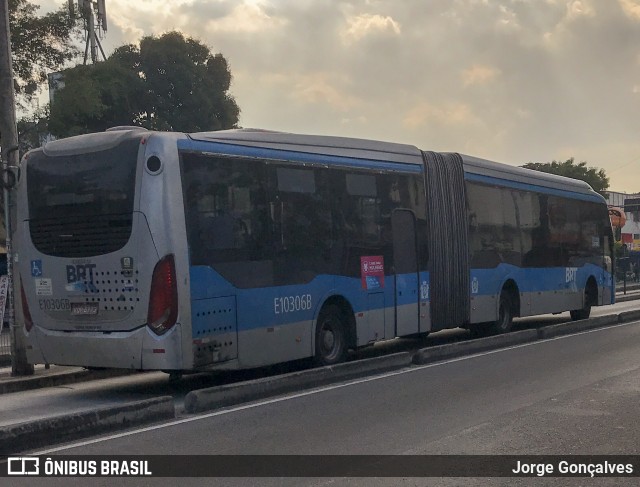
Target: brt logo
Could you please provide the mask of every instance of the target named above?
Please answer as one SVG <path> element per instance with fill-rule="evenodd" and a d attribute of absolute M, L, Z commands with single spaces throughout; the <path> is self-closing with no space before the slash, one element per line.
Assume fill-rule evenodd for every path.
<path fill-rule="evenodd" d="M 94 264 L 80 264 L 76 265 L 66 265 L 67 281 L 69 283 L 73 283 L 79 281 L 84 281 L 93 282 L 93 269 L 97 266 Z"/>
<path fill-rule="evenodd" d="M 566 268 L 566 283 L 568 283 L 576 281 L 577 272 L 577 268 L 575 267 L 570 267 Z"/>

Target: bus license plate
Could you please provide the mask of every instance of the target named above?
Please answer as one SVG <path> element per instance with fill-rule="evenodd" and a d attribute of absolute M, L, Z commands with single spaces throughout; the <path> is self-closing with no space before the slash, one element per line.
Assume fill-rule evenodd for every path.
<path fill-rule="evenodd" d="M 98 315 L 98 303 L 71 303 L 71 315 L 79 316 L 82 315 Z"/>

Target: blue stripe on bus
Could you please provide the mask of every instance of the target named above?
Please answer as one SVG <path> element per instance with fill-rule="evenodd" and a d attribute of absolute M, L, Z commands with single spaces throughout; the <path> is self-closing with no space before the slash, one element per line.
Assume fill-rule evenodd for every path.
<path fill-rule="evenodd" d="M 533 184 L 525 183 L 489 176 L 470 173 L 465 173 L 465 180 L 470 181 L 479 182 L 527 191 L 530 191 L 568 198 L 594 202 L 605 204 L 604 198 L 597 194 L 590 194 L 574 192 L 570 190 L 560 190 Z"/>
<path fill-rule="evenodd" d="M 519 291 L 524 293 L 584 289 L 588 278 L 592 275 L 596 277 L 598 286 L 602 286 L 613 289 L 612 275 L 598 266 L 590 263 L 586 263 L 579 267 L 529 268 L 522 268 L 507 264 L 501 264 L 497 267 L 492 269 L 471 269 L 472 291 L 473 287 L 473 280 L 477 279 L 477 291 L 471 296 L 496 295 L 500 292 L 505 281 L 511 278 L 517 284 Z M 567 269 L 576 269 L 575 279 L 567 275 Z"/>
<path fill-rule="evenodd" d="M 202 313 L 208 300 L 218 300 L 226 306 L 231 306 L 234 298 L 237 310 L 229 315 L 236 315 L 238 331 L 285 325 L 290 323 L 311 321 L 317 316 L 318 308 L 330 295 L 341 295 L 350 302 L 355 313 L 366 312 L 371 292 L 362 289 L 361 278 L 326 275 L 319 275 L 307 284 L 297 284 L 256 289 L 237 289 L 211 268 L 207 266 L 191 266 L 190 278 L 192 301 L 192 331 L 194 338 L 214 326 L 217 319 Z M 595 275 L 599 285 L 613 290 L 612 276 L 594 264 L 586 264 L 576 270 L 575 280 L 567 282 L 567 268 L 563 267 L 542 269 L 522 268 L 507 264 L 501 264 L 493 269 L 475 269 L 471 270 L 470 291 L 472 296 L 497 295 L 506 279 L 513 279 L 522 293 L 584 289 L 589 275 Z M 385 276 L 385 286 L 380 290 L 384 297 L 380 302 L 387 308 L 393 308 L 395 300 L 394 276 Z M 416 297 L 408 294 L 398 297 L 398 306 L 416 302 Z M 429 272 L 420 272 L 420 283 L 429 284 Z M 474 278 L 478 282 L 475 290 Z"/>
<path fill-rule="evenodd" d="M 195 141 L 189 140 L 178 140 L 178 149 L 185 150 L 217 153 L 227 155 L 239 156 L 306 163 L 325 164 L 363 168 L 383 169 L 393 171 L 416 173 L 422 173 L 422 165 L 418 164 L 395 162 L 387 162 L 376 160 L 354 158 L 313 153 L 306 153 L 293 151 L 236 145 L 223 143 Z"/>

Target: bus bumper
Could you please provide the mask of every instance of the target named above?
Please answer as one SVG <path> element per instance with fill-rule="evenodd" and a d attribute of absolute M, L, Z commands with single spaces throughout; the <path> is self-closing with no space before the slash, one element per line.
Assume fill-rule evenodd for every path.
<path fill-rule="evenodd" d="M 168 332 L 158 338 L 145 326 L 129 332 L 67 332 L 47 330 L 36 325 L 29 334 L 28 340 L 31 346 L 27 351 L 27 358 L 30 363 L 42 363 L 88 367 L 119 368 L 141 370 L 181 370 L 185 368 L 182 362 L 181 339 L 181 325 L 177 324 Z"/>

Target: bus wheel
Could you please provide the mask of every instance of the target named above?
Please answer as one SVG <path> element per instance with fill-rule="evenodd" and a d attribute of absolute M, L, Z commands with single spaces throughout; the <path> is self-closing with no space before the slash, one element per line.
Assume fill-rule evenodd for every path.
<path fill-rule="evenodd" d="M 578 310 L 571 310 L 570 313 L 571 319 L 575 321 L 578 320 L 588 319 L 591 311 L 592 303 L 597 302 L 597 288 L 594 283 L 590 281 L 585 291 L 585 303 L 583 308 Z"/>
<path fill-rule="evenodd" d="M 585 307 L 579 310 L 571 310 L 570 313 L 571 319 L 574 321 L 580 320 L 587 319 L 589 318 L 591 309 L 591 305 L 585 305 Z"/>
<path fill-rule="evenodd" d="M 317 365 L 332 365 L 342 362 L 346 358 L 347 350 L 347 321 L 342 309 L 335 305 L 330 305 L 323 308 L 319 315 L 316 328 L 315 343 L 315 361 Z"/>
<path fill-rule="evenodd" d="M 507 333 L 511 330 L 513 323 L 513 305 L 511 297 L 509 293 L 503 290 L 500 296 L 498 319 L 490 325 L 490 331 L 495 334 Z"/>

